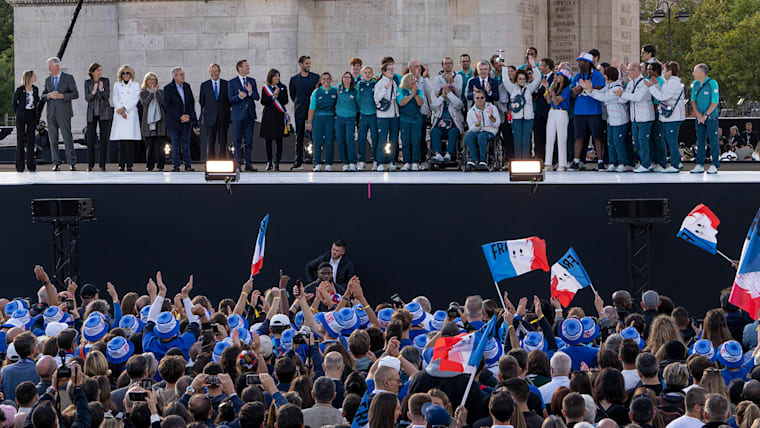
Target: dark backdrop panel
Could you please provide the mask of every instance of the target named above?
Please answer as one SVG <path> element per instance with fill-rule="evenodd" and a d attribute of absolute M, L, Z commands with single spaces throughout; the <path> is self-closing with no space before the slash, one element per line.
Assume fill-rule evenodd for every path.
<path fill-rule="evenodd" d="M 31 223 L 30 199 L 48 197 L 94 197 L 98 220 L 81 225 L 81 262 L 83 281 L 94 282 L 105 292 L 105 281 L 114 281 L 122 294 L 129 290 L 143 291 L 148 278 L 160 268 L 173 296 L 192 272 L 195 276 L 195 293 L 205 293 L 215 301 L 224 297 L 235 298 L 248 273 L 259 221 L 266 213 L 270 214 L 264 270 L 256 279 L 257 288 L 275 286 L 279 267 L 294 278 L 302 278 L 305 261 L 329 249 L 330 242 L 340 237 L 348 242 L 348 255 L 352 258 L 371 302 L 378 303 L 397 291 L 405 300 L 424 293 L 439 307 L 474 293 L 497 299 L 480 246 L 488 241 L 536 235 L 546 239 L 550 265 L 573 245 L 599 291 L 608 299 L 613 290 L 627 286 L 626 225 L 608 225 L 606 207 L 609 198 L 669 197 L 673 222 L 654 226 L 655 288 L 696 312 L 718 306 L 718 290 L 731 285 L 734 273 L 725 260 L 708 254 L 674 237 L 684 215 L 698 203 L 705 202 L 721 218 L 719 248 L 731 257 L 738 257 L 748 227 L 758 208 L 759 184 L 617 185 L 458 185 L 373 185 L 371 199 L 367 198 L 367 185 L 234 185 L 231 197 L 221 185 L 46 185 L 1 187 L 3 206 L 0 216 L 5 227 L 2 257 L 3 295 L 33 295 L 36 286 L 32 270 L 35 263 L 51 267 L 50 226 Z M 534 272 L 500 283 L 513 297 L 532 294 L 549 297 L 549 273 Z M 575 302 L 591 308 L 592 294 L 583 290 Z"/>

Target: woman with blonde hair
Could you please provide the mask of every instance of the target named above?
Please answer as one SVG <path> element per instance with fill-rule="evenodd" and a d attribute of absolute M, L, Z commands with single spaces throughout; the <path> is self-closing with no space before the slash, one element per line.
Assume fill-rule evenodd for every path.
<path fill-rule="evenodd" d="M 704 370 L 702 379 L 699 385 L 702 388 L 706 389 L 708 393 L 721 394 L 729 401 L 730 399 L 723 377 L 720 370 L 715 368 L 709 368 Z"/>
<path fill-rule="evenodd" d="M 137 106 L 140 99 L 140 86 L 134 81 L 135 71 L 130 65 L 122 65 L 117 74 L 117 82 L 114 86 L 113 92 L 114 116 L 110 135 L 110 139 L 118 141 L 119 153 L 119 171 L 132 171 L 134 159 L 135 143 L 141 139 L 141 134 Z"/>
<path fill-rule="evenodd" d="M 657 353 L 663 345 L 673 340 L 682 341 L 682 338 L 679 331 L 672 318 L 667 315 L 659 315 L 654 319 L 650 328 L 650 333 L 643 352 L 649 352 L 653 354 Z"/>
<path fill-rule="evenodd" d="M 400 128 L 403 158 L 404 163 L 400 171 L 418 171 L 421 157 L 421 147 L 419 143 L 422 134 L 423 118 L 421 112 L 421 108 L 424 103 L 424 94 L 422 90 L 417 87 L 417 82 L 413 74 L 408 73 L 402 78 L 399 90 L 396 97 L 396 101 L 399 105 L 400 123 Z"/>
<path fill-rule="evenodd" d="M 140 100 L 143 107 L 141 129 L 141 135 L 145 141 L 146 153 L 146 171 L 153 171 L 155 165 L 159 171 L 163 171 L 165 163 L 165 157 L 163 149 L 167 134 L 165 124 L 164 95 L 163 90 L 159 85 L 157 76 L 154 72 L 149 72 L 144 75 L 141 87 Z"/>
<path fill-rule="evenodd" d="M 736 408 L 736 424 L 741 428 L 750 428 L 753 426 L 753 422 L 760 419 L 760 407 L 759 407 L 751 401 L 746 400 L 739 403 Z"/>
<path fill-rule="evenodd" d="M 16 117 L 16 133 L 17 137 L 16 160 L 16 168 L 17 172 L 23 172 L 25 163 L 29 171 L 32 172 L 36 170 L 36 166 L 34 154 L 35 146 L 35 129 L 37 125 L 39 117 L 39 104 L 40 100 L 38 88 L 34 84 L 37 78 L 33 70 L 25 70 L 22 75 L 22 84 L 15 91 L 12 101 L 12 109 L 15 113 Z"/>
<path fill-rule="evenodd" d="M 105 355 L 98 351 L 92 351 L 88 353 L 84 363 L 84 374 L 89 377 L 104 376 L 108 376 L 110 372 L 108 360 Z"/>

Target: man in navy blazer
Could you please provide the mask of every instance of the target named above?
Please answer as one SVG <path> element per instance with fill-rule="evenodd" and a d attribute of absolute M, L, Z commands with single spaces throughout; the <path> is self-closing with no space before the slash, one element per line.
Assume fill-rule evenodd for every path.
<path fill-rule="evenodd" d="M 243 170 L 241 162 L 241 141 L 245 146 L 245 171 L 256 171 L 252 163 L 252 142 L 256 113 L 254 101 L 260 99 L 255 79 L 248 77 L 250 66 L 246 60 L 239 60 L 236 65 L 238 76 L 228 81 L 228 96 L 231 106 L 231 115 L 235 163 Z"/>
<path fill-rule="evenodd" d="M 180 148 L 186 171 L 194 171 L 190 156 L 190 147 L 191 131 L 199 135 L 198 123 L 194 107 L 194 99 L 190 85 L 184 81 L 185 73 L 181 67 L 173 67 L 172 72 L 173 81 L 164 87 L 164 98 L 166 117 L 166 128 L 169 133 L 172 149 L 173 172 L 178 172 L 180 168 Z"/>
<path fill-rule="evenodd" d="M 466 90 L 466 97 L 468 105 L 468 109 L 473 105 L 473 90 L 478 89 L 484 91 L 486 95 L 486 102 L 494 103 L 499 101 L 499 84 L 494 78 L 489 75 L 491 67 L 488 61 L 479 61 L 477 67 L 477 74 L 468 80 Z"/>
<path fill-rule="evenodd" d="M 210 79 L 201 84 L 199 99 L 201 109 L 200 122 L 202 134 L 201 141 L 204 146 L 201 151 L 202 160 L 227 158 L 227 132 L 230 121 L 230 105 L 228 95 L 228 82 L 220 77 L 220 66 L 212 63 L 209 67 Z"/>

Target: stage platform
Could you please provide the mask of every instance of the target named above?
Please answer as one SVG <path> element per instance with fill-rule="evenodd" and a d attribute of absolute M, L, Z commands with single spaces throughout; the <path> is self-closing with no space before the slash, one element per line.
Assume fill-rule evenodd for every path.
<path fill-rule="evenodd" d="M 735 273 L 726 261 L 690 245 L 675 236 L 683 218 L 698 203 L 706 203 L 720 219 L 718 248 L 732 258 L 738 258 L 749 226 L 760 205 L 760 171 L 738 171 L 728 163 L 717 175 L 692 174 L 573 172 L 546 172 L 546 181 L 538 183 L 510 183 L 508 172 L 280 172 L 241 173 L 241 181 L 232 185 L 230 195 L 221 182 L 205 183 L 203 172 L 115 172 L 66 171 L 52 172 L 47 164 L 34 173 L 0 172 L 0 221 L 4 227 L 0 258 L 7 295 L 28 295 L 30 288 L 37 286 L 32 273 L 34 264 L 51 265 L 51 229 L 48 223 L 32 224 L 30 201 L 36 198 L 93 197 L 97 220 L 80 224 L 82 282 L 95 283 L 105 295 L 105 281 L 113 281 L 122 293 L 130 290 L 143 291 L 148 277 L 161 270 L 173 296 L 193 273 L 196 291 L 216 300 L 225 297 L 235 298 L 249 275 L 250 262 L 261 218 L 270 213 L 264 269 L 256 279 L 257 288 L 275 286 L 280 268 L 294 279 L 305 279 L 304 264 L 329 249 L 331 241 L 343 238 L 371 303 L 378 304 L 397 292 L 407 301 L 420 294 L 429 296 L 437 308 L 475 293 L 498 299 L 480 246 L 491 241 L 537 236 L 546 240 L 550 265 L 573 246 L 597 288 L 607 299 L 614 290 L 627 287 L 627 226 L 608 223 L 607 202 L 614 198 L 668 198 L 671 222 L 654 226 L 652 243 L 654 288 L 695 312 L 719 306 L 719 291 L 731 285 Z M 549 273 L 538 270 L 500 283 L 513 296 L 549 296 Z M 582 290 L 575 301 L 591 312 L 594 296 Z"/>
<path fill-rule="evenodd" d="M 698 184 L 760 183 L 760 171 L 722 171 L 717 174 L 692 174 L 687 171 L 676 174 L 652 173 L 639 174 L 629 173 L 611 173 L 591 171 L 575 172 L 546 172 L 544 182 L 510 182 L 508 172 L 468 172 L 454 171 L 382 172 L 333 172 L 268 172 L 240 173 L 240 180 L 232 186 L 255 185 L 342 184 L 450 185 L 585 185 Z M 39 184 L 62 185 L 90 185 L 94 184 L 117 185 L 135 185 L 170 184 L 181 185 L 222 184 L 218 182 L 206 183 L 203 172 L 136 172 L 64 171 L 69 167 L 62 165 L 62 170 L 57 172 L 50 171 L 48 165 L 35 172 L 12 172 L 0 173 L 0 185 L 20 185 Z"/>

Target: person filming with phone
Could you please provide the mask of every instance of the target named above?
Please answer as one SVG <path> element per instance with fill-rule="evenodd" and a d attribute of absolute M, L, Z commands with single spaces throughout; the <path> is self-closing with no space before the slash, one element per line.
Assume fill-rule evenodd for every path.
<path fill-rule="evenodd" d="M 33 428 L 57 428 L 61 426 L 58 417 L 58 413 L 57 409 L 59 401 L 60 388 L 67 379 L 68 381 L 68 392 L 76 409 L 75 419 L 70 426 L 72 428 L 90 428 L 92 418 L 89 408 L 87 399 L 81 386 L 85 376 L 80 366 L 74 362 L 65 367 L 69 370 L 57 370 L 52 377 L 52 384 L 40 398 L 28 416 L 24 425 L 27 427 L 30 421 Z M 67 375 L 69 379 L 62 377 Z"/>

